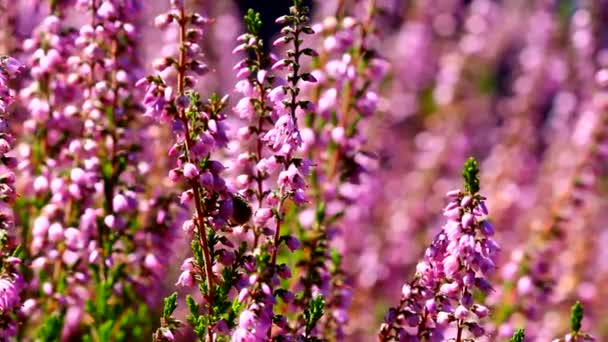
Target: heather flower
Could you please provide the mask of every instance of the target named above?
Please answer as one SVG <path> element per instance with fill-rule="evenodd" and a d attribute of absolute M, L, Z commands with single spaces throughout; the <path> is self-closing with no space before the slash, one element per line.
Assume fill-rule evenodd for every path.
<path fill-rule="evenodd" d="M 0 207 L 0 336 L 2 340 L 15 336 L 17 332 L 17 322 L 14 315 L 22 305 L 21 293 L 24 287 L 24 282 L 20 273 L 19 266 L 21 259 L 11 254 L 16 245 L 14 239 L 16 235 L 13 214 L 8 209 L 6 204 L 12 204 L 15 199 L 15 174 L 10 170 L 14 168 L 13 158 L 9 154 L 12 148 L 11 143 L 13 139 L 7 123 L 7 107 L 14 100 L 7 82 L 15 78 L 23 70 L 23 66 L 13 57 L 0 56 L 0 132 L 3 144 L 0 154 L 4 174 L 0 178 L 0 198 L 3 203 Z"/>
<path fill-rule="evenodd" d="M 466 162 L 463 173 L 465 184 L 465 191 L 448 192 L 449 203 L 443 212 L 449 221 L 436 236 L 431 245 L 427 250 L 413 280 L 404 286 L 401 302 L 398 307 L 390 309 L 396 311 L 396 315 L 405 315 L 416 329 L 412 331 L 404 327 L 397 321 L 388 316 L 380 331 L 380 339 L 384 341 L 401 339 L 405 337 L 412 338 L 426 337 L 435 340 L 443 337 L 447 325 L 456 323 L 456 341 L 463 341 L 467 329 L 475 338 L 484 335 L 484 331 L 470 314 L 471 308 L 479 320 L 488 315 L 487 308 L 474 303 L 472 295 L 476 289 L 486 293 L 489 289 L 487 278 L 494 267 L 483 265 L 488 264 L 493 266 L 498 252 L 498 246 L 491 237 L 484 234 L 481 227 L 487 216 L 481 208 L 485 208 L 485 199 L 479 192 L 478 170 L 476 161 L 471 158 Z M 455 225 L 459 226 L 455 233 L 447 234 L 446 228 L 454 229 Z M 423 301 L 427 303 L 431 300 L 432 305 L 422 305 Z"/>
<path fill-rule="evenodd" d="M 296 113 L 305 108 L 304 102 L 297 100 L 299 75 L 296 67 L 291 67 L 292 74 L 288 78 L 292 82 L 271 75 L 268 69 L 271 58 L 265 52 L 259 35 L 261 24 L 259 14 L 249 10 L 246 17 L 248 32 L 238 39 L 243 42 L 232 53 L 246 51 L 257 57 L 244 59 L 235 66 L 239 78 L 247 77 L 238 82 L 235 90 L 243 96 L 233 109 L 248 127 L 256 127 L 255 131 L 239 135 L 243 149 L 252 140 L 250 151 L 237 156 L 238 161 L 234 166 L 235 184 L 245 198 L 250 198 L 256 207 L 253 217 L 253 248 L 259 248 L 260 254 L 256 256 L 256 265 L 249 271 L 254 271 L 252 289 L 239 296 L 240 301 L 246 303 L 246 309 L 241 313 L 239 326 L 232 334 L 232 340 L 246 340 L 251 338 L 267 336 L 275 318 L 274 305 L 279 297 L 285 300 L 294 297 L 290 290 L 280 289 L 280 296 L 271 293 L 279 284 L 278 276 L 289 277 L 292 271 L 284 264 L 275 264 L 280 246 L 285 242 L 290 249 L 295 247 L 292 236 L 281 234 L 287 200 L 299 205 L 305 203 L 304 190 L 306 186 L 305 179 L 310 164 L 307 160 L 295 157 L 302 144 Z M 302 33 L 299 21 L 304 20 L 299 3 L 293 3 L 291 24 L 296 37 Z M 301 52 L 296 52 L 291 63 L 298 64 Z M 283 38 L 284 44 L 294 41 L 290 34 Z M 277 323 L 282 332 L 286 325 Z M 262 240 L 264 236 L 270 236 L 266 241 Z"/>
<path fill-rule="evenodd" d="M 118 310 L 128 314 L 135 308 L 133 298 L 145 299 L 144 294 L 159 290 L 157 279 L 159 264 L 152 268 L 143 262 L 150 251 L 160 245 L 154 241 L 162 230 L 163 222 L 155 222 L 153 232 L 140 207 L 142 199 L 141 184 L 146 184 L 144 163 L 137 164 L 139 158 L 148 158 L 142 143 L 148 135 L 146 125 L 135 116 L 139 109 L 132 101 L 140 95 L 132 88 L 137 72 L 137 59 L 134 50 L 136 38 L 135 24 L 139 6 L 138 2 L 92 1 L 70 9 L 86 13 L 87 20 L 78 22 L 79 28 L 65 21 L 65 8 L 51 8 L 53 13 L 36 28 L 25 47 L 31 54 L 29 62 L 33 79 L 31 85 L 21 92 L 21 97 L 33 112 L 24 125 L 26 136 L 24 148 L 20 150 L 21 164 L 26 200 L 38 203 L 35 213 L 21 207 L 18 214 L 25 218 L 33 214 L 33 242 L 27 253 L 38 261 L 26 294 L 39 301 L 33 314 L 23 319 L 26 327 L 28 318 L 57 319 L 46 308 L 50 306 L 66 312 L 66 319 L 56 327 L 59 331 L 48 331 L 48 339 L 80 338 L 88 329 L 97 329 L 107 321 L 116 320 L 111 312 L 95 313 L 85 302 L 98 295 L 96 288 L 107 287 L 116 289 L 106 297 Z M 93 321 L 80 319 L 85 315 L 93 315 Z M 164 250 L 158 247 L 154 253 Z"/>

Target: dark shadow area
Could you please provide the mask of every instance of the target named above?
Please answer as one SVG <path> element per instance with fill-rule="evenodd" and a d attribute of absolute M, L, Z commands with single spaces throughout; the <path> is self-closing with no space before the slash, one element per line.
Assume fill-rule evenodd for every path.
<path fill-rule="evenodd" d="M 269 42 L 272 37 L 279 32 L 282 26 L 275 23 L 275 19 L 283 15 L 287 14 L 292 3 L 292 0 L 238 0 L 236 1 L 243 16 L 250 7 L 260 13 L 263 23 L 261 35 L 265 42 L 265 46 L 269 46 Z M 312 14 L 313 8 L 311 0 L 305 0 L 304 4 L 310 8 Z"/>

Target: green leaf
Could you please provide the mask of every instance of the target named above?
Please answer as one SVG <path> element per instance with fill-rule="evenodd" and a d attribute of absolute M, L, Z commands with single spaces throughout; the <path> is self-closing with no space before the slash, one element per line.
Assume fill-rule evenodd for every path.
<path fill-rule="evenodd" d="M 523 342 L 525 337 L 524 330 L 524 329 L 519 328 L 521 329 L 517 329 L 517 330 L 514 334 L 509 341 L 510 342 Z"/>
<path fill-rule="evenodd" d="M 11 254 L 11 256 L 19 258 L 23 260 L 25 256 L 25 250 L 21 244 L 19 244 L 13 251 Z"/>
<path fill-rule="evenodd" d="M 340 266 L 341 262 L 341 256 L 338 250 L 336 249 L 332 249 L 330 253 L 332 261 L 333 266 L 336 268 L 337 268 Z"/>
<path fill-rule="evenodd" d="M 322 202 L 319 202 L 316 209 L 316 213 L 315 218 L 316 216 L 316 221 L 318 224 L 322 224 L 324 221 L 326 213 L 326 205 L 324 201 L 320 201 Z"/>
<path fill-rule="evenodd" d="M 306 325 L 306 334 L 309 335 L 316 325 L 319 320 L 323 315 L 324 311 L 323 310 L 325 305 L 325 301 L 322 295 L 319 295 L 311 301 L 310 300 L 309 306 L 304 312 L 304 318 Z"/>
<path fill-rule="evenodd" d="M 473 194 L 478 192 L 480 188 L 479 180 L 478 176 L 479 172 L 478 164 L 475 158 L 470 157 L 465 163 L 462 174 L 464 180 L 465 186 L 466 191 Z"/>
<path fill-rule="evenodd" d="M 260 13 L 250 8 L 244 17 L 246 26 L 249 33 L 255 36 L 259 36 L 261 31 L 262 23 L 260 15 Z"/>
<path fill-rule="evenodd" d="M 100 326 L 98 330 L 99 340 L 104 342 L 111 341 L 112 333 L 112 329 L 114 325 L 114 321 L 110 320 L 105 322 Z"/>
<path fill-rule="evenodd" d="M 177 306 L 176 299 L 177 301 L 177 292 L 173 292 L 173 293 L 164 299 L 164 303 L 163 316 L 165 318 L 170 318 Z"/>
<path fill-rule="evenodd" d="M 576 333 L 580 332 L 582 322 L 584 314 L 584 310 L 582 305 L 579 300 L 572 306 L 571 313 L 571 328 L 574 333 Z"/>
<path fill-rule="evenodd" d="M 423 115 L 427 116 L 429 114 L 434 113 L 438 110 L 438 106 L 433 95 L 433 88 L 429 87 L 430 88 L 423 89 L 420 93 L 419 97 L 420 107 L 420 111 Z"/>
<path fill-rule="evenodd" d="M 186 299 L 186 303 L 192 315 L 193 315 L 196 317 L 198 317 L 199 313 L 199 306 L 191 295 L 187 295 Z"/>
<path fill-rule="evenodd" d="M 42 326 L 38 332 L 38 337 L 43 341 L 60 341 L 61 333 L 63 325 L 63 319 L 62 315 L 55 314 L 50 316 Z"/>

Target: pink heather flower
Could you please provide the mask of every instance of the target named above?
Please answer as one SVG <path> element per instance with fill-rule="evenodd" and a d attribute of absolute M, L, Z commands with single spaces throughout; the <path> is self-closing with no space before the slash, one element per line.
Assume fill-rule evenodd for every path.
<path fill-rule="evenodd" d="M 37 177 L 36 177 L 33 184 L 33 188 L 36 193 L 40 193 L 48 191 L 49 187 L 49 184 L 47 178 L 43 176 L 39 176 Z"/>
<path fill-rule="evenodd" d="M 49 226 L 48 233 L 48 235 L 49 241 L 53 242 L 57 242 L 63 239 L 64 233 L 63 227 L 58 223 L 54 223 Z"/>
<path fill-rule="evenodd" d="M 264 225 L 271 218 L 272 218 L 273 214 L 272 210 L 269 208 L 261 208 L 256 211 L 254 218 L 254 222 L 259 225 Z"/>
<path fill-rule="evenodd" d="M 169 341 L 173 341 L 176 339 L 171 331 L 171 330 L 165 328 L 161 328 L 162 332 L 162 336 L 167 340 Z"/>
<path fill-rule="evenodd" d="M 156 256 L 152 254 L 147 254 L 144 259 L 144 266 L 150 270 L 154 273 L 158 275 L 162 272 L 162 264 L 161 264 Z"/>
<path fill-rule="evenodd" d="M 453 282 L 449 283 L 446 283 L 440 286 L 440 292 L 448 296 L 450 296 L 456 294 L 460 288 L 459 284 L 457 282 Z"/>
<path fill-rule="evenodd" d="M 240 314 L 239 319 L 239 326 L 241 327 L 248 328 L 254 326 L 256 322 L 257 317 L 255 313 L 249 310 L 245 310 Z"/>
<path fill-rule="evenodd" d="M 197 168 L 194 164 L 190 163 L 185 163 L 183 167 L 184 170 L 183 173 L 186 178 L 192 179 L 196 178 L 199 174 L 199 172 Z"/>
<path fill-rule="evenodd" d="M 154 23 L 156 27 L 162 30 L 162 29 L 166 29 L 172 21 L 173 20 L 171 16 L 169 14 L 165 13 L 166 14 L 162 14 L 156 17 Z"/>
<path fill-rule="evenodd" d="M 196 226 L 193 220 L 185 220 L 182 226 L 182 230 L 189 234 L 192 234 L 196 228 Z"/>
<path fill-rule="evenodd" d="M 520 295 L 524 296 L 528 294 L 532 291 L 534 287 L 531 277 L 527 276 L 524 276 L 519 279 L 517 283 L 517 291 Z"/>
<path fill-rule="evenodd" d="M 117 216 L 111 214 L 104 217 L 104 224 L 111 229 L 113 229 L 118 230 L 118 229 L 122 228 L 120 222 L 120 218 L 115 217 Z"/>
<path fill-rule="evenodd" d="M 114 5 L 110 2 L 103 2 L 99 7 L 97 11 L 97 14 L 101 17 L 107 19 L 112 18 L 115 14 L 115 10 Z"/>
<path fill-rule="evenodd" d="M 254 107 L 253 106 L 249 97 L 243 97 L 243 98 L 239 100 L 239 101 L 233 109 L 233 110 L 241 119 L 245 119 L 250 120 L 252 119 L 255 113 Z"/>
<path fill-rule="evenodd" d="M 449 324 L 452 319 L 452 315 L 451 314 L 447 312 L 442 311 L 437 314 L 437 324 L 439 324 L 441 326 L 445 326 Z"/>
<path fill-rule="evenodd" d="M 231 342 L 254 342 L 258 341 L 257 337 L 246 329 L 238 327 L 233 333 L 231 338 Z"/>
<path fill-rule="evenodd" d="M 191 257 L 189 257 L 184 260 L 180 268 L 180 270 L 185 271 L 183 270 L 193 271 L 195 268 L 194 259 Z"/>
<path fill-rule="evenodd" d="M 33 299 L 31 298 L 27 298 L 29 299 L 26 299 L 21 307 L 21 311 L 26 315 L 27 315 L 31 314 L 36 307 L 36 301 Z"/>
<path fill-rule="evenodd" d="M 79 168 L 74 168 L 73 170 L 72 168 L 70 175 L 70 179 L 75 183 L 79 185 L 84 185 L 88 182 L 88 178 L 86 173 L 83 169 Z"/>
<path fill-rule="evenodd" d="M 299 189 L 304 189 L 305 185 L 303 177 L 301 176 L 297 167 L 292 163 L 287 170 L 283 171 L 279 174 L 278 183 L 281 186 L 285 186 L 289 188 L 294 190 Z"/>
<path fill-rule="evenodd" d="M 455 208 L 444 212 L 444 216 L 452 220 L 458 219 L 460 216 L 460 210 L 459 208 Z"/>
<path fill-rule="evenodd" d="M 127 211 L 129 209 L 129 205 L 127 200 L 125 196 L 122 194 L 117 194 L 113 199 L 112 203 L 113 207 L 114 210 L 119 213 Z"/>
<path fill-rule="evenodd" d="M 42 287 L 42 289 L 43 293 L 47 295 L 51 295 L 53 292 L 53 287 L 51 283 L 47 282 L 45 282 Z"/>
<path fill-rule="evenodd" d="M 408 299 L 410 296 L 412 292 L 412 289 L 410 285 L 408 284 L 404 284 L 401 291 L 402 295 L 402 296 L 404 299 Z"/>
<path fill-rule="evenodd" d="M 489 313 L 489 309 L 483 305 L 475 304 L 472 308 L 473 313 L 479 317 L 479 318 L 483 318 L 487 316 Z"/>
<path fill-rule="evenodd" d="M 448 257 L 443 260 L 443 264 L 444 268 L 445 271 L 448 276 L 453 276 L 458 270 L 460 266 L 460 263 L 457 256 L 453 255 L 449 255 Z"/>
<path fill-rule="evenodd" d="M 68 227 L 64 232 L 64 238 L 67 246 L 73 249 L 77 249 L 80 242 L 81 231 L 73 227 Z"/>
<path fill-rule="evenodd" d="M 20 303 L 19 290 L 15 283 L 15 281 L 11 279 L 3 277 L 0 277 L 0 312 L 9 311 L 15 310 Z"/>
<path fill-rule="evenodd" d="M 239 292 L 238 297 L 238 301 L 241 303 L 243 303 L 245 299 L 246 299 L 249 294 L 249 288 L 247 287 L 243 287 Z"/>
<path fill-rule="evenodd" d="M 183 191 L 180 197 L 180 202 L 182 205 L 185 204 L 190 203 L 192 200 L 194 195 L 192 191 L 193 190 Z"/>
<path fill-rule="evenodd" d="M 191 272 L 189 271 L 183 271 L 180 275 L 176 285 L 180 286 L 189 287 L 193 287 L 195 284 L 194 279 Z"/>
<path fill-rule="evenodd" d="M 458 307 L 455 311 L 455 317 L 462 320 L 466 319 L 468 315 L 468 309 L 461 305 L 462 306 L 458 306 Z"/>
<path fill-rule="evenodd" d="M 469 214 L 471 213 L 466 213 L 464 214 L 463 215 L 461 221 L 463 228 L 469 228 L 472 223 L 473 223 L 474 219 L 473 215 Z"/>
<path fill-rule="evenodd" d="M 288 37 L 284 36 L 281 36 L 273 42 L 273 46 L 280 46 L 286 44 L 288 41 Z"/>
<path fill-rule="evenodd" d="M 50 223 L 48 219 L 44 216 L 40 216 L 34 220 L 34 224 L 32 232 L 33 236 L 39 238 L 45 238 L 47 233 L 49 229 Z"/>

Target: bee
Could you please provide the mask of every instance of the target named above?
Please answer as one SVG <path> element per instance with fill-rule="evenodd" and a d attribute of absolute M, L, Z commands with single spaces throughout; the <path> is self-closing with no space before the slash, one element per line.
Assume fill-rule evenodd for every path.
<path fill-rule="evenodd" d="M 243 225 L 249 221 L 253 214 L 252 207 L 246 199 L 239 195 L 235 195 L 232 197 L 233 205 L 233 212 L 230 221 L 231 225 L 235 226 L 239 225 Z"/>

